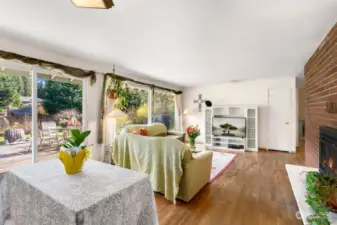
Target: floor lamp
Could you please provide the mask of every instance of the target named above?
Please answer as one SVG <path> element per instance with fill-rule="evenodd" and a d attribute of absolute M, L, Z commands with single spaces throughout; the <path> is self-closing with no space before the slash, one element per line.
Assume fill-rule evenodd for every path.
<path fill-rule="evenodd" d="M 111 112 L 107 114 L 106 119 L 115 119 L 115 134 L 113 135 L 117 136 L 118 132 L 117 134 L 117 126 L 116 128 L 117 123 L 117 119 L 120 118 L 126 118 L 127 116 L 128 115 L 124 113 L 124 112 L 117 108 L 114 108 Z"/>
<path fill-rule="evenodd" d="M 113 143 L 115 137 L 118 135 L 117 130 L 117 119 L 120 118 L 124 118 L 128 116 L 123 112 L 120 110 L 116 108 L 112 108 L 114 109 L 108 113 L 107 114 L 105 117 L 106 122 L 107 122 L 111 119 L 112 120 L 114 121 L 113 127 L 110 127 L 108 123 L 105 124 L 104 126 L 108 126 L 104 128 L 106 133 L 105 134 L 105 139 L 106 141 L 104 149 L 105 154 L 104 157 L 104 162 L 109 163 L 109 164 L 112 163 L 111 154 L 113 151 L 113 147 L 112 143 Z M 111 139 L 106 136 L 107 130 L 107 129 L 111 129 L 110 128 L 114 130 L 113 137 L 112 139 Z"/>

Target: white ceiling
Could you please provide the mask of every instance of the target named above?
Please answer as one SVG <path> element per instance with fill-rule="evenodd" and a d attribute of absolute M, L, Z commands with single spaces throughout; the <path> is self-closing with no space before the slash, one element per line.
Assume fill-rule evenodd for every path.
<path fill-rule="evenodd" d="M 237 80 L 255 79 L 263 77 L 296 76 L 303 74 L 303 67 L 305 63 L 337 20 L 337 0 L 214 0 L 210 1 L 200 0 L 141 0 L 115 0 L 115 7 L 109 10 L 81 9 L 74 7 L 70 0 L 0 0 L 0 35 L 16 38 L 25 43 L 46 49 L 55 53 L 78 58 L 92 62 L 115 64 L 150 77 L 183 86 L 192 86 Z"/>

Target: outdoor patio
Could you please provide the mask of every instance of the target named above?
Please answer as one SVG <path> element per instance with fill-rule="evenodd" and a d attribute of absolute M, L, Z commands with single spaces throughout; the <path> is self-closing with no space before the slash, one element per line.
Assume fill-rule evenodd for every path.
<path fill-rule="evenodd" d="M 17 167 L 18 166 L 32 163 L 32 157 L 31 153 L 27 154 L 23 154 L 10 157 L 2 158 L 0 158 L 0 173 L 3 172 L 4 172 L 13 167 Z M 52 149 L 40 151 L 38 153 L 38 158 L 37 156 L 38 161 L 43 161 L 48 160 L 57 159 L 58 150 L 57 150 L 54 148 Z"/>

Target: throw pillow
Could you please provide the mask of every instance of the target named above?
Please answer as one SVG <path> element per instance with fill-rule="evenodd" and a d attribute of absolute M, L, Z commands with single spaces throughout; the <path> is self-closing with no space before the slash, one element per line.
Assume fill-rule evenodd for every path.
<path fill-rule="evenodd" d="M 134 134 L 139 135 L 140 133 L 141 132 L 137 129 L 133 129 L 131 133 Z"/>
<path fill-rule="evenodd" d="M 149 133 L 147 129 L 143 128 L 141 128 L 140 131 L 140 135 L 145 136 L 149 136 Z"/>

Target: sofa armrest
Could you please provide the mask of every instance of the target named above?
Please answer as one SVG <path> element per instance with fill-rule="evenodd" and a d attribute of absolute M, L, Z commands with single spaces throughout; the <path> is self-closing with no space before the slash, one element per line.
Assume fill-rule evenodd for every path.
<path fill-rule="evenodd" d="M 193 155 L 193 159 L 196 160 L 205 160 L 212 159 L 213 152 L 211 151 L 202 151 L 198 153 Z"/>
<path fill-rule="evenodd" d="M 174 131 L 168 131 L 167 134 L 168 136 L 172 135 L 173 136 L 177 136 L 177 140 L 178 139 L 183 142 L 185 141 L 185 134 L 184 132 Z"/>
<path fill-rule="evenodd" d="M 180 187 L 179 192 L 177 197 L 182 200 L 186 202 L 190 201 L 209 181 L 211 172 L 212 163 L 212 159 L 213 151 L 203 151 L 193 155 L 193 159 L 183 165 L 183 175 L 180 183 Z"/>

